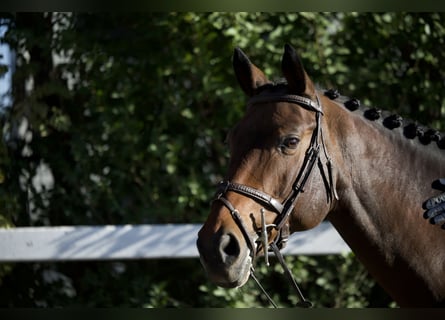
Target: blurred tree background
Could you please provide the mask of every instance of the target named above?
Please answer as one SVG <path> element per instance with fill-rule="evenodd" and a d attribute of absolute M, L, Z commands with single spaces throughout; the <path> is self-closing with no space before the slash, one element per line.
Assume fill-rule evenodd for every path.
<path fill-rule="evenodd" d="M 227 162 L 227 152 L 223 142 L 227 131 L 243 113 L 245 99 L 232 73 L 231 58 L 235 45 L 241 47 L 270 78 L 280 78 L 280 62 L 284 43 L 291 43 L 300 53 L 307 72 L 322 88 L 338 88 L 345 95 L 356 97 L 366 104 L 393 111 L 439 129 L 443 128 L 445 53 L 445 13 L 171 13 L 94 14 L 79 13 L 18 13 L 1 15 L 0 22 L 9 28 L 0 41 L 9 44 L 16 54 L 12 88 L 13 106 L 1 106 L 0 183 L 0 227 L 161 223 L 200 223 L 205 220 L 215 185 L 224 174 Z M 228 290 L 216 287 L 208 282 L 198 259 L 166 260 L 140 261 L 0 264 L 0 306 L 33 307 L 57 306 L 132 307 L 244 307 L 269 305 L 250 281 L 244 288 Z M 344 256 L 307 256 L 286 258 L 308 297 L 319 307 L 344 307 L 389 306 L 394 304 L 351 254 Z M 260 263 L 259 276 L 281 306 L 292 306 L 296 298 L 278 269 L 273 272 Z M 47 173 L 48 180 L 38 179 L 43 171 Z"/>

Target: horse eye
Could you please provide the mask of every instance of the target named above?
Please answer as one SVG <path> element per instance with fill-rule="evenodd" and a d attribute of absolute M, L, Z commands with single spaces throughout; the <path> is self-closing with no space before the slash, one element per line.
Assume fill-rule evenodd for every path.
<path fill-rule="evenodd" d="M 294 149 L 298 146 L 299 140 L 297 137 L 293 136 L 289 136 L 284 139 L 282 143 L 283 146 L 290 149 Z"/>

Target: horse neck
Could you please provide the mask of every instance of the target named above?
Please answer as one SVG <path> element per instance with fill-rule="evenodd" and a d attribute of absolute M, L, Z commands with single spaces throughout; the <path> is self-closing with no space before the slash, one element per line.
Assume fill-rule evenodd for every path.
<path fill-rule="evenodd" d="M 431 225 L 422 218 L 423 211 L 421 205 L 423 201 L 434 194 L 431 188 L 431 181 L 445 175 L 444 151 L 438 149 L 434 142 L 428 146 L 421 145 L 417 140 L 410 140 L 403 136 L 402 128 L 389 130 L 380 123 L 364 119 L 362 111 L 350 112 L 338 104 L 328 101 L 325 110 L 325 124 L 328 128 L 328 141 L 332 143 L 332 155 L 337 171 L 337 191 L 339 195 L 338 202 L 328 218 L 356 255 L 375 278 L 400 305 L 426 305 L 434 301 L 445 301 L 445 275 L 443 265 L 445 258 L 445 232 L 439 228 Z"/>

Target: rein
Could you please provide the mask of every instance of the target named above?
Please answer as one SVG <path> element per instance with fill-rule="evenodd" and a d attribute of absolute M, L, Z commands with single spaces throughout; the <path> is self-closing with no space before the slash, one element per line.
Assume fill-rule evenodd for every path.
<path fill-rule="evenodd" d="M 312 303 L 305 299 L 289 268 L 286 264 L 280 249 L 284 248 L 290 234 L 289 217 L 294 208 L 298 196 L 302 193 L 316 163 L 317 163 L 326 189 L 328 202 L 332 201 L 333 197 L 338 198 L 333 182 L 332 173 L 332 163 L 326 149 L 321 126 L 322 107 L 317 95 L 316 102 L 306 97 L 288 94 L 270 94 L 252 97 L 247 103 L 248 107 L 255 104 L 271 102 L 286 102 L 296 104 L 315 113 L 316 126 L 313 131 L 310 144 L 306 151 L 303 163 L 294 181 L 291 192 L 283 202 L 255 188 L 229 181 L 220 181 L 214 201 L 220 201 L 229 210 L 232 217 L 241 231 L 249 249 L 251 259 L 253 264 L 258 253 L 263 249 L 266 265 L 269 266 L 268 253 L 270 249 L 274 253 L 284 270 L 286 276 L 298 295 L 299 299 L 297 306 L 306 308 L 312 307 Z M 246 227 L 238 211 L 225 196 L 229 190 L 255 200 L 277 215 L 273 224 L 266 225 L 264 212 L 264 208 L 260 208 L 261 218 L 261 229 L 257 232 L 259 237 L 257 246 L 249 235 Z M 268 299 L 276 309 L 276 305 L 255 276 L 253 265 L 251 271 L 251 276 Z M 267 228 L 274 228 L 277 232 L 275 239 L 269 244 Z M 328 174 L 326 175 L 320 156 L 321 147 L 324 152 Z"/>

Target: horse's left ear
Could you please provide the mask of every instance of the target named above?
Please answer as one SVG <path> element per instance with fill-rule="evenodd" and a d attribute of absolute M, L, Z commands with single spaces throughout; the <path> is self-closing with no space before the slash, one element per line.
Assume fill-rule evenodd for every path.
<path fill-rule="evenodd" d="M 290 44 L 285 44 L 284 52 L 281 65 L 283 74 L 287 81 L 289 86 L 294 94 L 306 94 L 312 97 L 315 93 L 315 88 L 311 80 L 305 71 L 301 61 L 297 53 L 294 48 Z"/>

